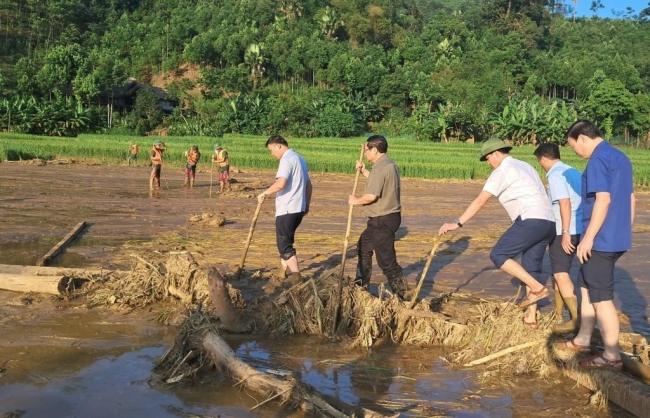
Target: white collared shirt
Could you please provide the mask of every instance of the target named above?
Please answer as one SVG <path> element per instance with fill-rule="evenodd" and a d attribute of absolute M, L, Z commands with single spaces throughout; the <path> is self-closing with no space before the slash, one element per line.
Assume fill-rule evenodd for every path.
<path fill-rule="evenodd" d="M 529 163 L 507 156 L 489 177 L 482 189 L 496 196 L 507 212 L 512 221 L 519 217 L 523 220 L 528 219 L 541 219 L 555 221 L 552 209 L 545 189 L 537 171 Z"/>

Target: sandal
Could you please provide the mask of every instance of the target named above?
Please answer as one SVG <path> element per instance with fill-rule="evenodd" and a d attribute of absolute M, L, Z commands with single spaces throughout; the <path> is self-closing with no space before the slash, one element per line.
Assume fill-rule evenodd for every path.
<path fill-rule="evenodd" d="M 549 296 L 549 292 L 547 288 L 543 287 L 540 291 L 537 292 L 529 291 L 527 295 L 517 306 L 522 309 L 534 304 L 543 299 Z"/>
<path fill-rule="evenodd" d="M 623 367 L 622 360 L 610 360 L 605 358 L 603 353 L 597 355 L 589 357 L 580 361 L 579 364 L 582 368 L 587 369 L 612 369 L 617 371 L 621 371 Z"/>
<path fill-rule="evenodd" d="M 523 318 L 522 316 L 522 322 L 524 326 L 532 330 L 536 330 L 538 329 L 538 325 L 537 321 L 529 322 L 526 321 L 524 316 Z"/>
<path fill-rule="evenodd" d="M 557 341 L 553 344 L 554 348 L 561 350 L 574 352 L 582 354 L 586 354 L 590 353 L 591 349 L 589 345 L 585 346 L 576 344 L 573 339 L 569 339 L 565 340 Z"/>

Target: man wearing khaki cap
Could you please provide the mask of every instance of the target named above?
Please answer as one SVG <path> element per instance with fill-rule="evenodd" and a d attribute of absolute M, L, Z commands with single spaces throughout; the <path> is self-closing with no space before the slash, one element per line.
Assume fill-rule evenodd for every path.
<path fill-rule="evenodd" d="M 527 285 L 527 295 L 519 304 L 519 308 L 529 308 L 522 319 L 525 326 L 533 329 L 537 328 L 536 315 L 536 303 L 549 295 L 548 289 L 537 280 L 541 273 L 543 256 L 546 248 L 555 235 L 555 224 L 553 212 L 544 187 L 536 170 L 529 164 L 511 157 L 508 152 L 513 148 L 498 138 L 492 138 L 482 144 L 480 161 L 486 161 L 493 169 L 482 190 L 461 215 L 452 222 L 443 224 L 439 231 L 439 235 L 458 229 L 475 216 L 492 196 L 496 196 L 506 210 L 512 222 L 510 226 L 497 242 L 490 253 L 490 258 L 497 267 L 520 280 Z M 520 254 L 522 255 L 521 264 L 513 259 Z"/>

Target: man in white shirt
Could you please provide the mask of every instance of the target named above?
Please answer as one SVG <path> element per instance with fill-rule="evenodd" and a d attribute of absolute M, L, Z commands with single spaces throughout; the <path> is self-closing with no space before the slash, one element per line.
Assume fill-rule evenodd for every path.
<path fill-rule="evenodd" d="M 266 141 L 266 146 L 272 155 L 280 162 L 275 181 L 268 189 L 258 195 L 258 201 L 263 202 L 267 195 L 277 193 L 276 202 L 276 240 L 283 269 L 290 271 L 290 281 L 295 284 L 301 281 L 301 277 L 295 250 L 293 246 L 295 239 L 295 233 L 303 218 L 309 210 L 312 192 L 312 185 L 305 160 L 288 146 L 287 142 L 281 135 L 273 135 Z"/>
<path fill-rule="evenodd" d="M 512 222 L 511 226 L 500 238 L 491 251 L 490 258 L 497 267 L 520 280 L 527 285 L 527 295 L 519 304 L 519 308 L 528 308 L 522 320 L 525 326 L 533 329 L 537 328 L 536 313 L 536 303 L 549 295 L 548 289 L 536 279 L 541 275 L 543 256 L 546 248 L 555 235 L 555 224 L 552 210 L 546 192 L 537 172 L 530 164 L 513 158 L 508 153 L 513 148 L 498 138 L 491 138 L 482 145 L 480 160 L 487 162 L 494 170 L 484 185 L 483 189 L 460 216 L 452 222 L 443 224 L 439 231 L 439 235 L 458 229 L 475 216 L 492 196 L 496 196 L 506 210 Z M 522 253 L 522 264 L 513 259 Z"/>
<path fill-rule="evenodd" d="M 556 323 L 552 328 L 555 333 L 563 333 L 578 332 L 578 304 L 573 283 L 570 278 L 569 273 L 576 248 L 580 241 L 580 235 L 582 231 L 582 220 L 581 193 L 582 173 L 576 169 L 560 161 L 560 150 L 558 145 L 553 143 L 544 143 L 537 147 L 534 153 L 541 167 L 545 170 L 548 183 L 548 193 L 556 223 L 556 235 L 549 246 L 549 254 L 553 275 L 555 279 L 555 307 Z M 565 303 L 571 316 L 569 321 L 563 322 L 562 314 Z"/>

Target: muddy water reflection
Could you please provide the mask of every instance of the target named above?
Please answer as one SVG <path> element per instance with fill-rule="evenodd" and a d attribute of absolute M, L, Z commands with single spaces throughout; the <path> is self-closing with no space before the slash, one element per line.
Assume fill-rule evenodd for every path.
<path fill-rule="evenodd" d="M 534 389 L 522 382 L 495 389 L 477 386 L 474 372 L 448 369 L 441 357 L 444 353 L 441 349 L 385 346 L 372 351 L 347 352 L 341 345 L 310 337 L 295 336 L 251 341 L 245 336 L 238 336 L 228 341 L 242 359 L 260 370 L 282 376 L 293 376 L 345 401 L 377 410 L 399 411 L 402 417 L 421 416 L 489 417 L 536 416 L 564 416 L 568 405 L 575 406 L 580 397 L 567 381 L 548 388 L 541 382 L 536 382 Z M 270 403 L 253 411 L 249 410 L 264 400 L 262 396 L 234 388 L 232 382 L 213 373 L 202 376 L 192 386 L 168 391 L 151 388 L 146 381 L 153 367 L 155 359 L 165 351 L 164 347 L 156 346 L 116 355 L 105 356 L 98 353 L 95 362 L 76 372 L 44 374 L 32 373 L 29 383 L 16 383 L 0 386 L 0 413 L 19 410 L 26 411 L 22 418 L 39 417 L 77 417 L 81 416 L 104 417 L 169 417 L 198 415 L 205 416 L 237 417 L 260 416 L 264 417 L 305 416 L 299 412 L 286 410 Z M 600 416 L 592 410 L 586 409 L 592 417 Z"/>

